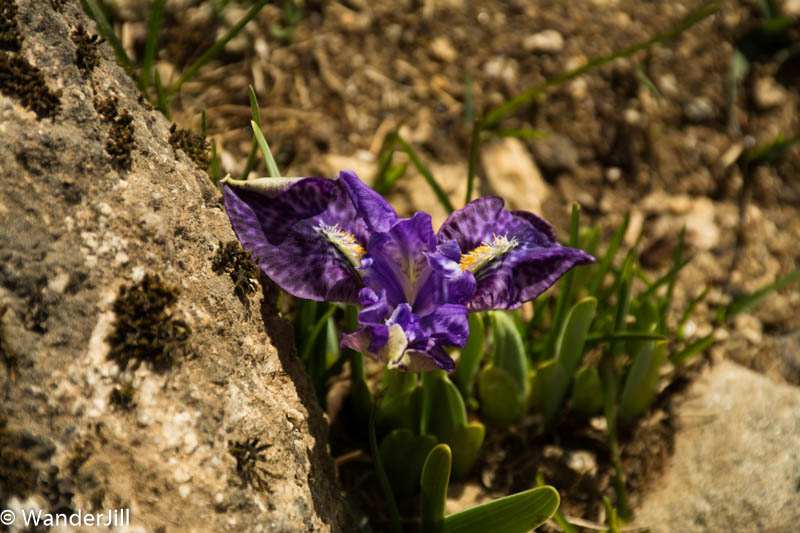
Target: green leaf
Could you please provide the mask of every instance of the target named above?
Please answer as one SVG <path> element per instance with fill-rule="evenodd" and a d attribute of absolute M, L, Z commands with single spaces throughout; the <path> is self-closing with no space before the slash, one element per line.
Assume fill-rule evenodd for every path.
<path fill-rule="evenodd" d="M 437 443 L 435 438 L 429 435 L 417 436 L 407 429 L 397 429 L 388 434 L 380 444 L 380 454 L 393 490 L 401 500 L 412 496 L 419 490 L 420 477 L 424 463 L 430 452 Z"/>
<path fill-rule="evenodd" d="M 799 280 L 800 280 L 800 266 L 794 270 L 794 271 L 753 293 L 742 297 L 735 300 L 719 311 L 716 317 L 716 322 L 721 323 L 730 319 L 740 313 L 748 311 L 754 307 L 773 293 Z"/>
<path fill-rule="evenodd" d="M 664 340 L 666 336 L 654 333 L 631 331 L 620 331 L 622 332 L 602 333 L 597 333 L 589 334 L 586 339 L 586 343 L 592 345 L 604 342 L 631 341 Z"/>
<path fill-rule="evenodd" d="M 247 180 L 250 173 L 254 167 L 256 154 L 259 148 L 259 144 L 256 136 L 254 135 L 251 145 L 251 148 L 246 161 L 246 164 L 241 176 L 241 180 Z M 256 95 L 253 87 L 249 84 L 248 89 L 248 93 L 251 110 L 252 121 L 254 121 L 261 128 L 261 123 L 260 110 L 258 104 Z"/>
<path fill-rule="evenodd" d="M 239 34 L 246 24 L 250 22 L 270 0 L 257 0 L 251 8 L 224 36 L 217 41 L 186 69 L 175 83 L 168 90 L 168 95 L 175 95 L 180 89 L 183 84 L 194 76 L 200 68 L 213 59 L 221 52 L 229 41 Z"/>
<path fill-rule="evenodd" d="M 630 56 L 655 44 L 669 40 L 716 12 L 720 6 L 720 2 L 712 1 L 692 12 L 680 23 L 668 31 L 658 34 L 651 38 L 605 56 L 591 60 L 579 67 L 559 74 L 509 100 L 489 112 L 480 122 L 482 129 L 488 129 L 497 124 L 500 120 L 524 105 L 532 101 L 550 88 L 579 76 L 586 72 L 619 58 Z"/>
<path fill-rule="evenodd" d="M 423 401 L 423 391 L 421 387 L 416 387 L 411 390 L 405 390 L 394 393 L 389 392 L 381 403 L 378 418 L 378 426 L 383 431 L 389 431 L 393 429 L 402 428 L 417 432 L 420 427 L 420 418 Z M 401 374 L 401 372 L 393 371 L 389 371 L 395 374 Z M 410 375 L 416 377 L 415 373 Z"/>
<path fill-rule="evenodd" d="M 552 517 L 558 508 L 560 501 L 558 493 L 553 487 L 544 486 L 494 500 L 448 516 L 444 519 L 444 533 L 526 533 L 538 527 Z"/>
<path fill-rule="evenodd" d="M 430 433 L 436 435 L 441 442 L 450 442 L 454 433 L 458 427 L 466 426 L 467 421 L 466 408 L 460 393 L 443 371 L 435 371 L 423 373 L 423 390 L 426 398 L 423 417 L 425 421 L 422 434 Z"/>
<path fill-rule="evenodd" d="M 169 108 L 170 106 L 170 97 L 166 94 L 159 71 L 156 69 L 154 72 L 154 80 L 156 92 L 157 104 L 159 109 L 168 120 L 170 116 Z"/>
<path fill-rule="evenodd" d="M 445 444 L 438 444 L 431 450 L 423 466 L 421 477 L 421 533 L 442 533 L 444 529 L 446 496 L 451 467 L 451 449 Z"/>
<path fill-rule="evenodd" d="M 656 395 L 660 369 L 666 358 L 667 341 L 649 341 L 643 345 L 634 358 L 626 379 L 622 394 L 618 413 L 621 420 L 626 421 L 631 421 L 645 413 L 650 406 Z"/>
<path fill-rule="evenodd" d="M 589 294 L 593 296 L 597 294 L 603 283 L 605 276 L 612 264 L 626 231 L 630 221 L 630 213 L 626 213 L 622 223 L 617 229 L 605 253 L 598 264 L 596 273 L 591 282 L 589 289 Z"/>
<path fill-rule="evenodd" d="M 148 90 L 157 48 L 157 42 L 161 19 L 166 0 L 154 0 L 150 12 L 148 23 L 148 28 L 140 78 L 140 87 L 143 94 L 147 99 L 148 94 Z"/>
<path fill-rule="evenodd" d="M 454 381 L 465 398 L 471 396 L 477 370 L 483 355 L 486 334 L 483 320 L 478 312 L 469 315 L 468 319 L 469 323 L 469 337 L 466 345 L 462 350 L 455 370 L 452 375 Z"/>
<path fill-rule="evenodd" d="M 525 398 L 519 390 L 517 380 L 502 368 L 498 368 L 488 364 L 479 374 L 478 383 L 478 391 L 484 420 L 488 423 L 500 426 L 506 426 L 518 423 L 522 420 L 524 414 Z"/>
<path fill-rule="evenodd" d="M 255 121 L 251 121 L 251 125 L 263 156 L 264 157 L 267 169 L 267 173 L 269 177 L 280 177 L 280 172 L 265 138 L 260 128 Z"/>
<path fill-rule="evenodd" d="M 586 337 L 592 322 L 597 305 L 597 300 L 593 297 L 586 297 L 575 304 L 570 310 L 556 344 L 557 359 L 565 368 L 568 375 L 572 375 L 580 362 Z"/>
<path fill-rule="evenodd" d="M 559 293 L 554 314 L 554 320 L 551 333 L 548 338 L 545 351 L 545 357 L 555 357 L 555 347 L 557 336 L 562 329 L 565 317 L 572 298 L 572 291 L 575 268 L 572 268 L 561 280 Z M 570 238 L 568 244 L 572 249 L 578 246 L 580 211 L 580 206 L 573 202 L 571 212 Z"/>
<path fill-rule="evenodd" d="M 211 151 L 209 173 L 214 183 L 218 186 L 217 182 L 221 179 L 220 163 L 215 140 L 211 140 Z"/>
<path fill-rule="evenodd" d="M 695 356 L 703 352 L 711 346 L 714 341 L 713 334 L 709 334 L 694 341 L 678 352 L 670 355 L 670 360 L 675 366 L 683 364 Z"/>
<path fill-rule="evenodd" d="M 479 451 L 485 436 L 485 426 L 479 422 L 474 422 L 467 425 L 456 428 L 447 443 L 452 448 L 452 479 L 459 480 L 464 478 L 469 474 L 477 459 Z"/>
<path fill-rule="evenodd" d="M 593 319 L 597 304 L 597 300 L 593 297 L 587 297 L 578 302 L 570 309 L 556 342 L 556 358 L 537 369 L 533 394 L 537 397 L 537 404 L 547 419 L 551 418 L 561 407 L 567 392 L 571 378 L 583 355 L 585 340 Z"/>
<path fill-rule="evenodd" d="M 395 141 L 401 150 L 407 154 L 412 163 L 422 175 L 435 194 L 437 198 L 448 214 L 452 213 L 454 209 L 447 195 L 439 185 L 426 165 L 422 161 L 413 149 L 399 134 L 395 134 Z"/>
<path fill-rule="evenodd" d="M 599 414 L 603 408 L 603 386 L 596 368 L 592 367 L 583 367 L 576 374 L 569 404 L 572 410 L 584 416 L 593 416 Z"/>
<path fill-rule="evenodd" d="M 397 506 L 393 493 L 392 488 L 383 465 L 382 458 L 378 447 L 375 426 L 380 400 L 380 395 L 375 402 L 371 404 L 368 427 L 368 433 L 371 455 L 380 486 L 384 494 L 392 525 L 395 533 L 402 533 L 402 529 L 399 512 Z"/>
<path fill-rule="evenodd" d="M 520 394 L 523 399 L 528 396 L 528 363 L 521 335 L 509 313 L 502 311 L 493 311 L 489 313 L 492 332 L 492 360 L 494 367 L 504 370 L 514 380 L 516 392 Z"/>

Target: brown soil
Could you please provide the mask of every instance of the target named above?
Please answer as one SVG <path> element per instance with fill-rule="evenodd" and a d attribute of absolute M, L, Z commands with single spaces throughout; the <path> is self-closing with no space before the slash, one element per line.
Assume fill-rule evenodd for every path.
<path fill-rule="evenodd" d="M 332 174 L 336 163 L 370 171 L 384 136 L 397 126 L 427 162 L 443 168 L 464 169 L 472 125 L 465 119 L 466 77 L 472 77 L 475 117 L 553 75 L 671 28 L 701 2 L 694 0 L 481 1 L 454 0 L 306 2 L 300 2 L 305 14 L 288 41 L 269 29 L 283 23 L 280 4 L 266 6 L 253 24 L 181 91 L 172 118 L 182 127 L 199 128 L 201 110 L 207 111 L 209 137 L 216 141 L 224 172 L 240 173 L 251 144 L 247 84 L 255 86 L 267 138 L 285 175 Z M 712 287 L 708 300 L 697 309 L 697 336 L 710 331 L 714 308 L 795 269 L 800 255 L 800 181 L 800 150 L 796 145 L 773 163 L 749 166 L 736 162 L 739 152 L 800 131 L 797 60 L 780 63 L 769 51 L 755 58 L 732 99 L 730 65 L 736 41 L 755 28 L 760 16 L 756 1 L 726 1 L 718 13 L 676 38 L 559 86 L 503 123 L 510 127 L 533 127 L 550 133 L 547 139 L 525 141 L 553 193 L 541 210 L 565 236 L 569 203 L 581 202 L 585 223 L 599 223 L 609 235 L 629 210 L 635 223 L 645 227 L 642 261 L 654 275 L 667 269 L 680 225 L 687 223 L 689 249 L 696 257 L 680 276 L 674 306 L 678 311 L 705 286 Z M 533 422 L 512 433 L 489 435 L 474 481 L 492 496 L 530 487 L 537 469 L 562 490 L 565 514 L 602 521 L 600 494 L 611 494 L 603 434 L 586 424 L 562 429 L 544 439 Z M 718 331 L 719 341 L 702 360 L 729 358 L 778 379 L 800 385 L 800 294 L 794 285 Z M 168 81 L 189 64 L 210 40 L 242 16 L 248 5 L 231 4 L 220 19 L 213 17 L 207 3 L 168 2 L 159 68 Z M 656 475 L 671 446 L 670 403 L 666 400 L 626 438 L 625 461 L 634 500 Z M 142 51 L 146 27 L 144 3 L 117 0 L 117 24 L 134 56 Z M 428 204 L 429 191 L 417 180 L 403 178 L 390 198 L 404 211 Z M 533 34 L 554 29 L 564 40 L 547 51 L 534 51 Z M 574 454 L 587 449 L 598 464 L 590 474 L 576 473 Z M 448 192 L 459 188 L 441 177 Z M 484 179 L 478 191 L 488 190 Z"/>

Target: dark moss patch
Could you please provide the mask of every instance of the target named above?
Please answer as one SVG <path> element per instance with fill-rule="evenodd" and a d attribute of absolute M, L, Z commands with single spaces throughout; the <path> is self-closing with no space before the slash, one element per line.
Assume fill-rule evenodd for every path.
<path fill-rule="evenodd" d="M 34 111 L 39 118 L 52 117 L 57 113 L 60 105 L 61 91 L 52 92 L 47 86 L 41 71 L 16 54 L 0 51 L 0 92 L 19 98 L 23 105 Z"/>
<path fill-rule="evenodd" d="M 10 496 L 15 495 L 23 499 L 35 489 L 38 476 L 38 469 L 34 466 L 33 459 L 25 449 L 25 443 L 19 434 L 13 433 L 7 429 L 7 420 L 4 415 L 0 414 L 0 500 L 6 501 Z"/>
<path fill-rule="evenodd" d="M 136 404 L 135 399 L 136 390 L 131 383 L 127 382 L 113 388 L 109 396 L 109 403 L 114 407 L 123 410 L 128 411 L 134 408 Z"/>
<path fill-rule="evenodd" d="M 42 494 L 49 504 L 49 509 L 51 513 L 61 513 L 70 514 L 74 512 L 72 499 L 75 491 L 75 483 L 71 478 L 59 476 L 59 469 L 54 464 L 45 470 L 40 481 L 40 489 Z"/>
<path fill-rule="evenodd" d="M 71 32 L 71 38 L 76 46 L 76 65 L 86 77 L 88 76 L 98 63 L 97 45 L 103 40 L 98 40 L 98 34 L 89 35 L 80 24 L 78 27 Z"/>
<path fill-rule="evenodd" d="M 126 170 L 130 170 L 132 163 L 132 152 L 135 147 L 135 142 L 133 122 L 133 117 L 126 111 L 119 113 L 117 105 L 117 98 L 113 96 L 103 100 L 95 100 L 94 105 L 99 115 L 105 120 L 111 122 L 111 128 L 108 134 L 106 145 L 106 150 L 118 168 Z"/>
<path fill-rule="evenodd" d="M 13 0 L 0 0 L 0 50 L 18 51 L 21 47 L 23 37 L 16 22 L 17 6 Z"/>
<path fill-rule="evenodd" d="M 113 333 L 107 338 L 111 347 L 109 357 L 117 362 L 121 368 L 131 367 L 136 368 L 143 362 L 147 362 L 154 370 L 163 371 L 171 367 L 175 360 L 190 353 L 188 342 L 191 330 L 186 323 L 173 317 L 170 309 L 177 300 L 179 293 L 178 288 L 165 284 L 158 276 L 147 274 L 141 282 L 132 286 L 122 286 L 113 307 L 116 316 Z"/>
<path fill-rule="evenodd" d="M 236 460 L 236 470 L 241 480 L 242 488 L 249 486 L 262 491 L 269 490 L 265 478 L 270 473 L 258 464 L 266 461 L 264 451 L 272 445 L 268 444 L 261 444 L 259 438 L 252 438 L 243 442 L 239 441 L 228 441 L 229 452 Z"/>
<path fill-rule="evenodd" d="M 170 131 L 169 143 L 175 150 L 180 149 L 194 162 L 197 167 L 203 170 L 207 170 L 210 163 L 208 151 L 210 146 L 204 135 L 197 134 L 187 130 L 177 128 L 176 124 L 172 124 Z"/>
<path fill-rule="evenodd" d="M 14 379 L 18 365 L 18 360 L 16 355 L 7 344 L 3 327 L 1 321 L 0 324 L 0 360 L 6 367 L 10 379 Z M 7 310 L 7 306 L 3 305 L 0 305 L 0 321 L 1 319 Z"/>
<path fill-rule="evenodd" d="M 234 284 L 234 292 L 241 300 L 255 292 L 258 286 L 259 268 L 251 259 L 250 253 L 242 249 L 238 241 L 233 240 L 223 244 L 221 240 L 216 253 L 212 260 L 212 270 L 219 275 L 228 272 Z"/>

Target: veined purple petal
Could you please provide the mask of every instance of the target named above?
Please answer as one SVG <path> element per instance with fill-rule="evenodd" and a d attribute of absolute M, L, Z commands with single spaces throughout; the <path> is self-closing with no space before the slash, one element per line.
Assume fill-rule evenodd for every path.
<path fill-rule="evenodd" d="M 434 340 L 437 345 L 443 345 L 463 347 L 466 343 L 469 335 L 468 310 L 464 305 L 454 304 L 446 304 L 435 307 L 433 311 L 419 318 L 419 326 L 426 337 Z"/>
<path fill-rule="evenodd" d="M 364 218 L 370 232 L 387 232 L 398 219 L 396 212 L 381 195 L 361 182 L 354 172 L 347 170 L 340 171 L 339 177 L 357 210 Z"/>
<path fill-rule="evenodd" d="M 438 233 L 440 242 L 457 241 L 462 251 L 461 268 L 472 271 L 477 281 L 477 289 L 466 305 L 470 311 L 481 311 L 491 309 L 513 309 L 542 293 L 573 266 L 593 262 L 594 258 L 580 250 L 564 247 L 558 244 L 552 227 L 540 217 L 524 211 L 510 212 L 504 209 L 504 201 L 497 197 L 486 197 L 474 201 L 449 216 Z"/>
<path fill-rule="evenodd" d="M 417 293 L 429 274 L 430 268 L 424 253 L 435 250 L 437 243 L 429 214 L 418 211 L 412 218 L 400 219 L 386 232 L 373 235 L 367 246 L 367 253 L 372 261 L 370 268 L 364 272 L 364 281 L 366 285 L 375 288 L 386 287 L 390 305 L 395 306 L 405 302 L 413 304 Z"/>
<path fill-rule="evenodd" d="M 225 207 L 235 232 L 244 249 L 248 250 L 264 272 L 283 289 L 296 296 L 321 301 L 341 301 L 355 303 L 358 291 L 362 284 L 352 265 L 343 257 L 321 231 L 321 227 L 333 227 L 338 224 L 358 242 L 366 243 L 369 234 L 364 220 L 357 211 L 340 182 L 321 178 L 306 178 L 295 183 L 275 197 L 269 197 L 249 190 L 223 185 Z"/>

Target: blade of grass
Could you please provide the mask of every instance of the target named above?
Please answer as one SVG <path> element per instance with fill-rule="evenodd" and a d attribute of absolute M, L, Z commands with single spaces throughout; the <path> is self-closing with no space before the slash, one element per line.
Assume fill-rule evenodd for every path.
<path fill-rule="evenodd" d="M 212 140 L 211 145 L 211 158 L 209 172 L 214 182 L 217 183 L 221 177 L 219 165 L 219 157 L 217 153 L 216 141 Z"/>
<path fill-rule="evenodd" d="M 683 328 L 688 321 L 690 319 L 696 308 L 706 297 L 709 293 L 711 288 L 710 286 L 706 286 L 702 292 L 697 296 L 691 300 L 686 309 L 679 320 L 677 326 L 677 331 L 681 332 Z"/>
<path fill-rule="evenodd" d="M 100 34 L 112 47 L 119 62 L 128 70 L 132 70 L 134 67 L 131 60 L 106 17 L 103 11 L 95 0 L 80 0 L 84 7 L 95 21 L 97 25 L 97 29 Z"/>
<path fill-rule="evenodd" d="M 244 16 L 220 39 L 216 42 L 182 73 L 179 78 L 167 91 L 169 95 L 173 95 L 177 93 L 183 84 L 194 76 L 200 68 L 218 55 L 224 48 L 229 41 L 239 34 L 246 24 L 250 22 L 268 2 L 270 0 L 258 0 Z"/>
<path fill-rule="evenodd" d="M 664 299 L 660 305 L 658 331 L 662 333 L 666 332 L 666 323 L 667 315 L 672 298 L 681 260 L 681 257 L 684 251 L 684 245 L 686 229 L 685 224 L 679 233 L 677 243 L 673 255 L 673 268 L 676 274 L 669 279 L 666 293 Z"/>
<path fill-rule="evenodd" d="M 560 285 L 559 295 L 556 304 L 556 309 L 554 315 L 553 326 L 546 345 L 545 352 L 545 358 L 555 357 L 554 349 L 556 345 L 556 341 L 563 327 L 564 320 L 570 306 L 570 301 L 572 294 L 572 288 L 575 269 L 571 269 L 564 277 Z M 580 206 L 576 203 L 572 203 L 570 231 L 569 247 L 576 248 L 578 243 L 580 212 Z"/>
<path fill-rule="evenodd" d="M 578 530 L 570 523 L 566 519 L 560 509 L 556 509 L 555 514 L 554 513 L 553 518 L 557 524 L 562 530 L 565 533 L 578 533 Z M 537 472 L 536 477 L 536 482 L 538 487 L 545 486 L 544 476 L 541 472 Z"/>
<path fill-rule="evenodd" d="M 658 34 L 646 40 L 599 58 L 594 59 L 577 68 L 561 73 L 526 91 L 493 109 L 479 122 L 482 129 L 488 129 L 496 125 L 500 120 L 537 97 L 548 89 L 578 76 L 588 71 L 622 57 L 627 57 L 654 44 L 668 40 L 676 36 L 716 12 L 720 7 L 720 1 L 712 1 L 689 14 L 678 24 L 669 30 Z"/>
<path fill-rule="evenodd" d="M 673 365 L 679 365 L 684 363 L 693 357 L 709 348 L 714 341 L 713 334 L 709 334 L 695 341 L 694 341 L 680 351 L 670 355 L 669 358 Z"/>
<path fill-rule="evenodd" d="M 255 164 L 255 159 L 258 148 L 258 142 L 256 137 L 254 136 L 251 144 L 251 148 L 247 158 L 245 167 L 242 173 L 241 180 L 247 180 L 250 172 L 251 172 Z M 261 122 L 260 111 L 255 92 L 251 84 L 249 85 L 248 90 L 252 119 L 260 128 L 261 126 Z"/>
<path fill-rule="evenodd" d="M 482 128 L 479 121 L 476 120 L 473 125 L 473 129 L 468 164 L 467 187 L 465 202 L 465 205 L 471 201 L 474 179 L 477 171 L 479 150 Z"/>
<path fill-rule="evenodd" d="M 207 115 L 205 110 L 204 108 L 201 114 L 201 135 L 204 137 L 208 136 L 207 135 Z"/>
<path fill-rule="evenodd" d="M 412 163 L 422 175 L 434 192 L 437 198 L 448 214 L 452 213 L 454 209 L 449 199 L 446 194 L 435 180 L 432 174 L 425 164 L 421 160 L 411 146 L 397 133 L 395 139 L 397 144 L 401 150 L 407 154 Z"/>
<path fill-rule="evenodd" d="M 610 267 L 622 241 L 630 221 L 630 212 L 626 213 L 623 221 L 616 231 L 604 255 L 598 264 L 597 271 L 591 282 L 589 290 L 589 295 L 596 296 Z"/>
<path fill-rule="evenodd" d="M 474 93 L 474 81 L 470 67 L 467 65 L 464 71 L 465 87 L 464 104 L 463 102 L 464 110 L 464 122 L 468 124 L 474 122 L 475 118 Z"/>
<path fill-rule="evenodd" d="M 154 77 L 157 99 L 158 108 L 162 113 L 168 120 L 170 118 L 169 107 L 169 98 L 164 89 L 161 79 L 159 71 L 155 69 L 154 73 Z"/>
<path fill-rule="evenodd" d="M 263 156 L 264 157 L 267 169 L 267 173 L 269 177 L 279 177 L 281 176 L 266 140 L 260 128 L 255 121 L 251 121 L 251 125 Z"/>
<path fill-rule="evenodd" d="M 304 348 L 300 359 L 305 362 L 308 361 L 315 342 L 322 330 L 326 325 L 329 318 L 333 316 L 337 308 L 336 306 L 329 304 L 329 308 L 316 323 L 308 336 L 305 340 Z"/>
<path fill-rule="evenodd" d="M 142 69 L 139 77 L 141 90 L 147 98 L 152 74 L 152 70 L 157 49 L 158 34 L 162 15 L 166 0 L 154 0 L 150 12 L 144 54 L 142 62 Z"/>
<path fill-rule="evenodd" d="M 718 312 L 716 318 L 717 323 L 721 323 L 733 317 L 738 314 L 749 310 L 758 304 L 771 294 L 799 280 L 800 280 L 800 266 L 790 273 L 757 291 L 753 293 L 737 299 L 732 302 Z"/>

